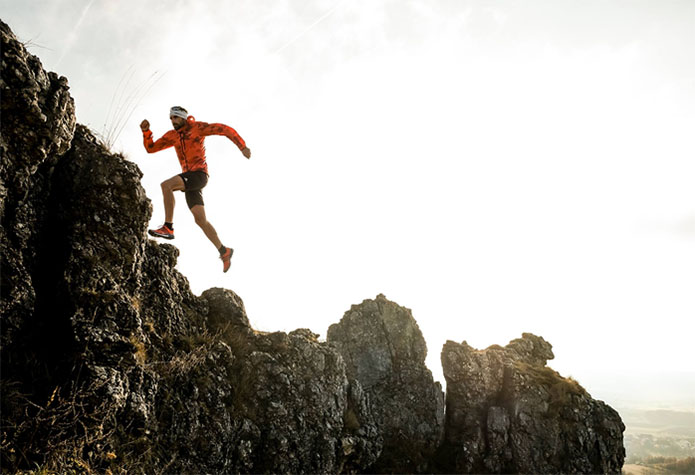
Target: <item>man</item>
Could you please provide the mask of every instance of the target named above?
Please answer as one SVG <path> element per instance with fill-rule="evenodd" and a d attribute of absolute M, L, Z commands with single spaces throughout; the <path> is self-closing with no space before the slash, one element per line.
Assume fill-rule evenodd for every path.
<path fill-rule="evenodd" d="M 208 179 L 208 171 L 205 154 L 204 137 L 212 135 L 223 135 L 235 143 L 248 160 L 252 153 L 243 140 L 234 129 L 223 124 L 210 124 L 203 122 L 196 122 L 192 116 L 188 116 L 187 110 L 178 106 L 170 108 L 170 119 L 174 128 L 166 133 L 157 141 L 153 141 L 148 120 L 143 120 L 140 126 L 143 133 L 144 145 L 148 153 L 154 153 L 174 146 L 183 172 L 161 183 L 165 212 L 165 224 L 158 229 L 148 231 L 150 235 L 166 239 L 174 239 L 173 222 L 175 202 L 174 191 L 183 191 L 189 208 L 194 217 L 195 221 L 218 250 L 223 264 L 223 272 L 228 272 L 233 249 L 225 247 L 221 242 L 215 229 L 206 217 L 202 195 L 202 189 L 206 186 Z"/>

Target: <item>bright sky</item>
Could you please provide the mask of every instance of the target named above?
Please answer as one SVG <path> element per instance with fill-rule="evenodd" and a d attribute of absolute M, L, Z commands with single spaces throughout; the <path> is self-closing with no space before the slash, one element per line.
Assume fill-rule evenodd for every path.
<path fill-rule="evenodd" d="M 260 330 L 290 330 L 305 326 L 322 335 L 351 305 L 380 294 L 412 310 L 429 345 L 428 365 L 441 382 L 440 350 L 447 338 L 482 348 L 516 338 L 528 330 L 552 342 L 556 357 L 550 366 L 592 388 L 595 373 L 635 374 L 620 386 L 639 388 L 645 374 L 679 370 L 695 388 L 695 185 L 695 1 L 649 1 L 279 0 L 207 1 L 0 0 L 2 17 L 49 69 L 69 78 L 79 121 L 98 131 L 125 125 L 114 146 L 144 171 L 143 184 L 154 205 L 152 228 L 164 222 L 159 182 L 180 172 L 173 149 L 148 156 L 143 150 L 138 123 L 147 117 L 157 138 L 170 129 L 168 107 L 181 104 L 200 121 L 227 123 L 241 134 L 254 154 L 248 162 L 228 139 L 213 136 L 206 141 L 211 179 L 205 191 L 207 216 L 226 244 L 236 249 L 230 273 L 223 275 L 216 251 L 193 222 L 182 195 L 177 193 L 176 241 L 181 253 L 178 266 L 197 294 L 212 286 L 234 289 L 243 299 L 253 325 Z"/>

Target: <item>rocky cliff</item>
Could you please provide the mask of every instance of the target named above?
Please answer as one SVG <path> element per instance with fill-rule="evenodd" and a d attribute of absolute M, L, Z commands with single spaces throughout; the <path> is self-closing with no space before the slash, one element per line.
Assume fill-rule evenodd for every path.
<path fill-rule="evenodd" d="M 622 435 L 625 428 L 617 412 L 602 402 L 594 400 L 576 381 L 563 377 L 546 366 L 546 361 L 553 358 L 552 346 L 542 338 L 526 333 L 521 338 L 514 340 L 505 347 L 494 346 L 481 351 L 472 348 L 464 342 L 459 344 L 449 341 L 444 346 L 441 357 L 447 385 L 446 416 L 446 434 L 439 460 L 449 471 L 471 473 L 607 473 L 619 471 L 624 459 Z"/>
<path fill-rule="evenodd" d="M 174 269 L 178 249 L 148 239 L 145 232 L 152 208 L 140 183 L 141 171 L 124 157 L 107 151 L 86 127 L 77 125 L 67 79 L 45 72 L 39 60 L 28 52 L 1 21 L 2 61 L 0 134 L 0 272 L 2 432 L 0 438 L 2 471 L 30 470 L 174 473 L 501 472 L 619 472 L 623 462 L 622 423 L 616 411 L 591 398 L 576 382 L 561 377 L 545 365 L 552 348 L 541 338 L 527 334 L 505 346 L 480 351 L 448 341 L 441 356 L 447 383 L 446 398 L 425 365 L 426 344 L 411 312 L 380 295 L 350 309 L 328 332 L 326 343 L 308 329 L 262 334 L 251 327 L 240 296 L 219 287 L 193 296 L 186 279 Z"/>

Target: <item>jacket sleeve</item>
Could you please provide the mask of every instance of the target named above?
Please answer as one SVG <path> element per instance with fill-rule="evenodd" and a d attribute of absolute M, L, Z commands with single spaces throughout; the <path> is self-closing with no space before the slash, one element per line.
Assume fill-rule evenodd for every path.
<path fill-rule="evenodd" d="M 175 144 L 174 131 L 170 131 L 164 134 L 161 138 L 153 142 L 151 129 L 143 132 L 143 138 L 145 150 L 149 153 L 154 153 L 171 147 Z"/>
<path fill-rule="evenodd" d="M 246 146 L 245 142 L 237 132 L 232 128 L 226 125 L 219 123 L 213 123 L 211 124 L 203 122 L 196 122 L 202 135 L 206 136 L 215 135 L 221 135 L 226 137 L 235 143 L 240 150 L 243 150 Z"/>

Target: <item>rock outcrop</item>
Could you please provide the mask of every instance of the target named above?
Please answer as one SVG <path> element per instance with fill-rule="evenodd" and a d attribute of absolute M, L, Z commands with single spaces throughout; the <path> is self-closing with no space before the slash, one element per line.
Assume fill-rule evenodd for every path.
<path fill-rule="evenodd" d="M 440 383 L 434 382 L 431 372 L 425 365 L 426 349 L 425 341 L 411 312 L 380 295 L 374 300 L 366 300 L 362 304 L 353 306 L 344 316 L 340 323 L 332 325 L 328 330 L 327 341 L 335 345 L 345 360 L 349 377 L 358 381 L 369 397 L 377 424 L 384 439 L 384 448 L 377 462 L 369 469 L 378 473 L 385 472 L 408 473 L 429 471 L 428 462 L 442 441 L 444 426 L 444 397 Z"/>
<path fill-rule="evenodd" d="M 442 354 L 442 362 L 447 385 L 447 410 L 446 439 L 439 458 L 440 467 L 446 471 L 461 473 L 619 473 L 624 460 L 622 437 L 624 426 L 618 414 L 604 403 L 595 400 L 574 380 L 564 378 L 546 366 L 546 360 L 554 358 L 551 345 L 542 338 L 526 333 L 520 339 L 514 340 L 505 347 L 493 346 L 481 351 L 473 349 L 465 342 L 458 344 L 450 341 L 445 344 Z"/>
<path fill-rule="evenodd" d="M 14 334 L 32 314 L 36 302 L 35 283 L 30 278 L 35 272 L 40 243 L 36 238 L 49 218 L 46 213 L 51 183 L 45 176 L 51 173 L 59 157 L 66 153 L 72 142 L 75 126 L 74 103 L 68 92 L 67 79 L 44 71 L 39 60 L 26 52 L 22 44 L 17 41 L 5 24 L 0 24 L 2 39 L 2 75 L 0 84 L 2 96 L 0 151 L 0 215 L 2 222 L 0 229 L 0 248 L 3 258 L 1 275 L 4 293 L 2 300 L 3 330 L 0 344 L 5 347 Z"/>
<path fill-rule="evenodd" d="M 141 171 L 123 156 L 109 152 L 87 128 L 77 124 L 66 78 L 44 71 L 39 60 L 28 52 L 1 21 L 2 49 L 0 144 L 0 320 L 1 407 L 0 462 L 3 472 L 39 469 L 58 472 L 209 473 L 288 473 L 542 471 L 585 472 L 619 471 L 622 461 L 622 423 L 615 412 L 545 366 L 552 353 L 544 340 L 529 334 L 505 347 L 476 351 L 464 344 L 446 343 L 442 357 L 447 381 L 446 416 L 441 388 L 424 365 L 426 343 L 410 311 L 380 296 L 351 308 L 323 342 L 309 329 L 264 334 L 252 329 L 241 298 L 230 290 L 213 288 L 195 297 L 186 279 L 175 268 L 178 249 L 146 238 L 151 206 L 140 183 Z"/>

